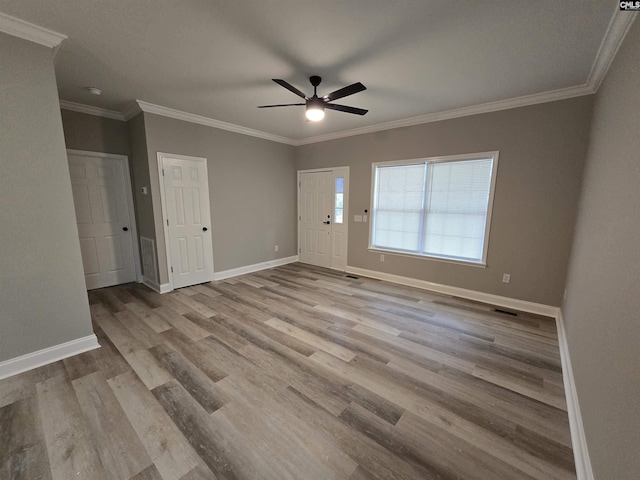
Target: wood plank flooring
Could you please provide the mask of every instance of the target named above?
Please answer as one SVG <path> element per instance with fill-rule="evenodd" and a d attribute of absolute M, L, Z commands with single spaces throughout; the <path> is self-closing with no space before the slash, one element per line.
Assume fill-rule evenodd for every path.
<path fill-rule="evenodd" d="M 92 318 L 102 348 L 0 381 L 0 479 L 87 479 L 148 480 L 245 479 L 575 479 L 575 475 L 555 324 L 551 319 L 519 313 L 517 317 L 494 312 L 491 307 L 366 278 L 349 278 L 343 273 L 298 264 L 290 265 L 159 295 L 140 285 L 130 284 L 89 292 Z"/>

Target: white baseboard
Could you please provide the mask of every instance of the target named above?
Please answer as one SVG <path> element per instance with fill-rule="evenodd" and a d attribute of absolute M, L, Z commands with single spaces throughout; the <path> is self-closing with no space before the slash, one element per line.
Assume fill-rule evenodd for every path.
<path fill-rule="evenodd" d="M 217 272 L 214 273 L 214 281 L 216 281 L 251 273 L 299 261 L 298 255 L 268 261 L 260 263 L 223 271 Z"/>
<path fill-rule="evenodd" d="M 88 336 L 43 349 L 8 360 L 0 362 L 0 380 L 50 363 L 100 347 L 96 336 L 93 334 Z"/>
<path fill-rule="evenodd" d="M 432 291 L 434 292 L 458 297 L 525 312 L 556 318 L 559 308 L 552 306 L 486 293 L 412 278 L 354 267 L 347 266 L 346 273 L 359 275 L 373 278 Z"/>
<path fill-rule="evenodd" d="M 567 339 L 561 309 L 557 307 L 500 296 L 406 277 L 354 267 L 347 267 L 347 273 L 364 276 L 454 296 L 512 309 L 551 317 L 556 319 L 565 393 L 577 476 L 577 480 L 594 480 L 594 477 L 589 456 L 569 353 Z"/>
<path fill-rule="evenodd" d="M 166 293 L 172 290 L 169 283 L 161 284 L 159 284 L 143 276 L 141 284 L 142 283 L 151 289 L 161 294 Z"/>
<path fill-rule="evenodd" d="M 577 476 L 577 480 L 594 480 L 594 476 L 591 465 L 578 399 L 570 358 L 568 344 L 563 319 L 562 311 L 559 309 L 556 316 L 556 320 L 560 350 L 565 394 L 569 419 L 572 443 Z"/>

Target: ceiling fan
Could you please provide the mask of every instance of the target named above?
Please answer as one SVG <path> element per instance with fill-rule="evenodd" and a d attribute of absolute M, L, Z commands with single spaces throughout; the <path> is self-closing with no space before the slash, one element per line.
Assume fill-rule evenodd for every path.
<path fill-rule="evenodd" d="M 260 108 L 266 108 L 290 106 L 306 106 L 306 118 L 311 121 L 318 121 L 324 119 L 324 108 L 359 115 L 365 115 L 369 110 L 354 107 L 331 103 L 332 101 L 366 90 L 365 86 L 359 82 L 347 86 L 321 97 L 317 97 L 317 88 L 321 81 L 321 76 L 314 76 L 309 77 L 310 82 L 314 88 L 313 96 L 309 97 L 299 90 L 284 80 L 280 79 L 272 79 L 272 80 L 301 98 L 305 99 L 305 103 L 299 103 L 268 105 L 257 106 Z"/>

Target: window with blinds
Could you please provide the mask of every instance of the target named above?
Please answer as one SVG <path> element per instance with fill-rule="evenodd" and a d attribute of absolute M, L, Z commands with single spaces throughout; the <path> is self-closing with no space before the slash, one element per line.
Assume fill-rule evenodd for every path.
<path fill-rule="evenodd" d="M 374 164 L 372 221 L 370 243 L 370 248 L 476 263 L 485 264 L 494 184 L 497 167 L 497 152 L 479 154 L 388 163 Z"/>

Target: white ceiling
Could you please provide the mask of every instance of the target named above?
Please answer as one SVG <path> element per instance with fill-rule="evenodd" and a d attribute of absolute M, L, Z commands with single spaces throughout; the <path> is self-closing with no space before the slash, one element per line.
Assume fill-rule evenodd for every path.
<path fill-rule="evenodd" d="M 109 0 L 0 0 L 0 12 L 67 35 L 55 60 L 60 99 L 121 112 L 135 99 L 299 141 L 410 118 L 559 90 L 579 93 L 587 84 L 619 2 L 612 0 L 445 0 Z M 371 110 L 363 117 L 329 110 L 321 123 L 305 123 L 303 107 L 256 109 L 257 104 L 295 103 L 301 99 L 269 80 L 281 77 L 308 94 L 313 90 L 307 79 L 312 73 L 324 77 L 318 93 L 322 95 L 360 80 L 368 89 L 337 102 Z M 82 89 L 90 85 L 104 90 L 99 98 Z"/>

